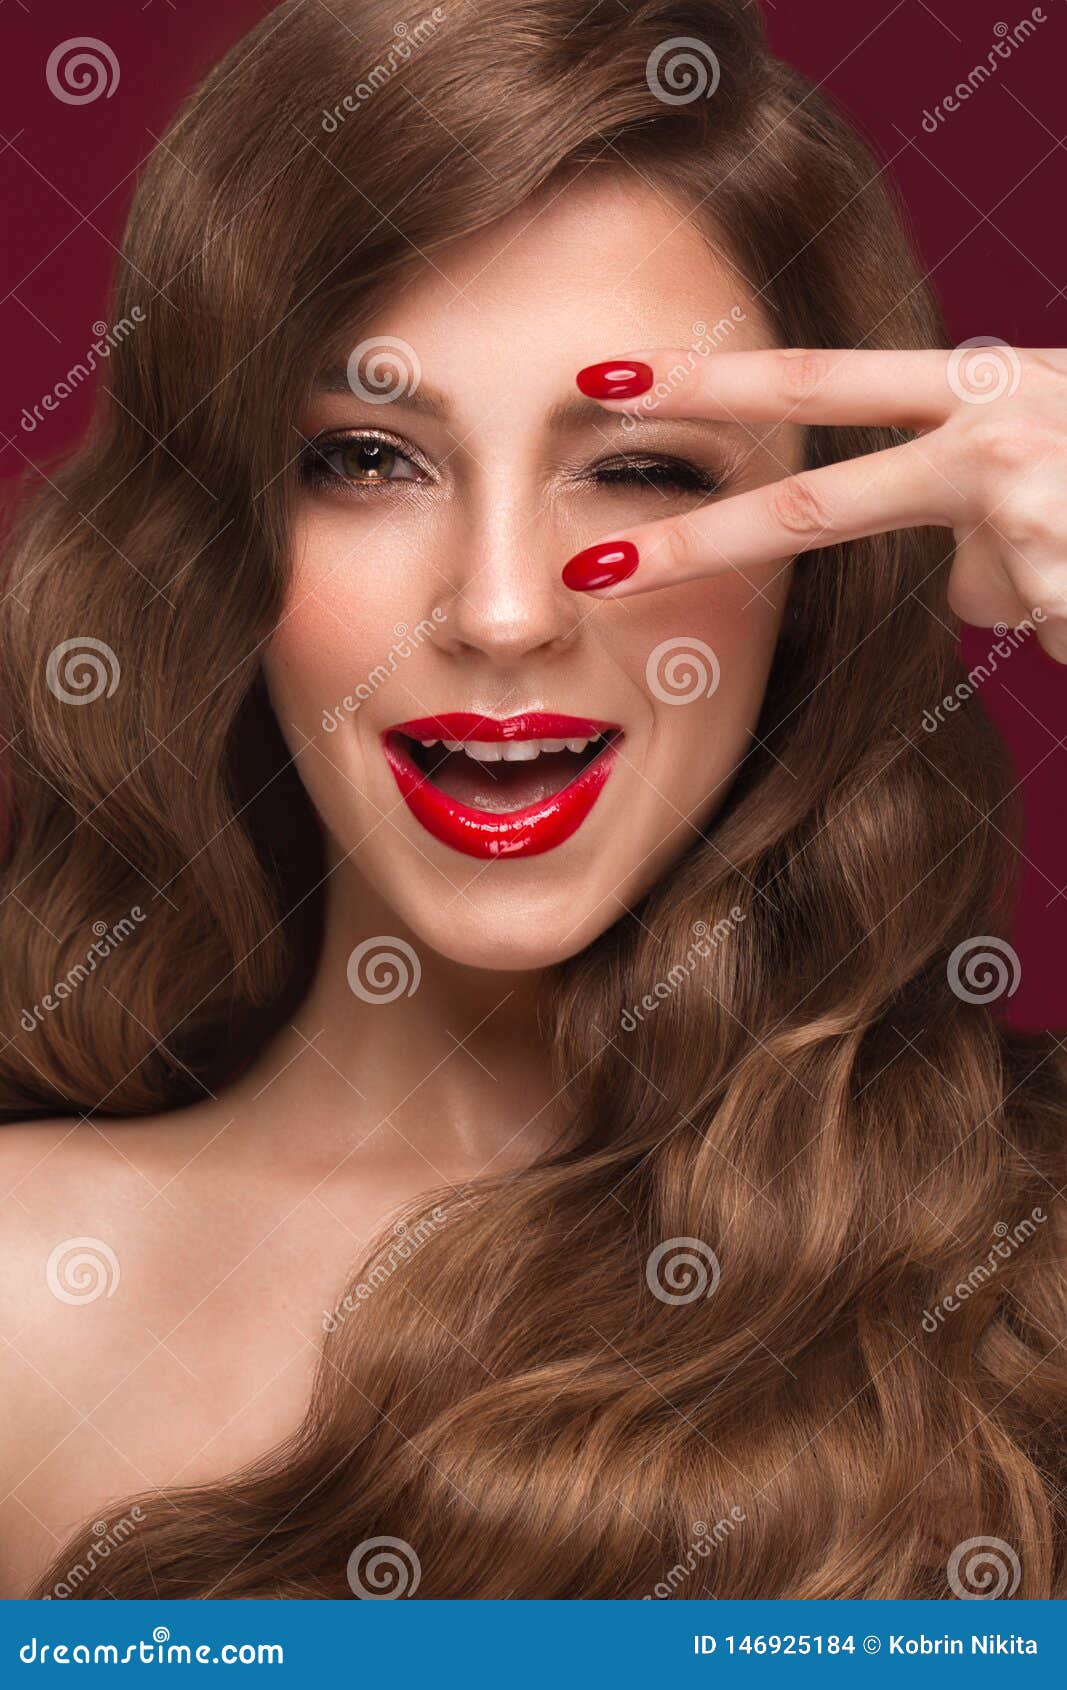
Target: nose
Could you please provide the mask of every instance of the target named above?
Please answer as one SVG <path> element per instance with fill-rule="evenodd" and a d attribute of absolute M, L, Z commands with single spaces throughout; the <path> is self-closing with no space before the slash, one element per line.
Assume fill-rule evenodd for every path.
<path fill-rule="evenodd" d="M 446 611 L 437 645 L 455 655 L 476 654 L 504 668 L 535 654 L 548 654 L 571 647 L 576 640 L 588 607 L 562 583 L 561 570 L 568 543 L 545 512 L 531 512 L 518 500 L 505 508 L 485 509 L 464 521 L 451 546 L 451 557 L 445 564 L 447 590 L 436 594 Z"/>

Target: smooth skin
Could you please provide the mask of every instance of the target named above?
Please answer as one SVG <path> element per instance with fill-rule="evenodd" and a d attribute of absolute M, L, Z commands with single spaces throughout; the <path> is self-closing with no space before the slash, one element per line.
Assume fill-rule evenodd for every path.
<path fill-rule="evenodd" d="M 651 372 L 650 397 L 597 400 L 609 411 L 637 415 L 832 425 L 875 425 L 917 431 L 917 438 L 895 447 L 789 477 L 683 515 L 612 532 L 603 543 L 626 541 L 638 549 L 639 565 L 624 581 L 595 592 L 601 598 L 623 598 L 861 537 L 910 526 L 933 525 L 953 530 L 956 548 L 948 586 L 949 605 L 963 620 L 982 627 L 1034 619 L 1037 639 L 1050 658 L 1067 664 L 1067 350 L 1017 349 L 993 344 L 946 352 L 788 349 L 726 352 L 686 369 L 689 353 L 668 350 L 625 352 L 618 364 L 644 363 Z"/>

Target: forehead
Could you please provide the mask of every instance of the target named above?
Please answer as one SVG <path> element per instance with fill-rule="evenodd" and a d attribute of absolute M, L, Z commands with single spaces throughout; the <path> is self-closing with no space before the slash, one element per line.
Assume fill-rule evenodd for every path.
<path fill-rule="evenodd" d="M 432 364 L 440 382 L 458 391 L 477 381 L 555 385 L 586 363 L 640 349 L 702 345 L 740 351 L 774 344 L 766 316 L 707 219 L 636 176 L 600 171 L 539 194 L 505 218 L 422 257 L 386 307 L 361 327 L 359 338 L 369 342 L 394 337 L 410 342 L 422 364 Z"/>

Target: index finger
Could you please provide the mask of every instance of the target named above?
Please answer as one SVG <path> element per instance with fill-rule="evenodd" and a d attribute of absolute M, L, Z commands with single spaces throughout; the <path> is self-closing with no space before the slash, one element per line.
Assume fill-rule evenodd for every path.
<path fill-rule="evenodd" d="M 735 569 L 768 564 L 859 537 L 911 526 L 952 526 L 962 500 L 925 442 L 909 441 L 863 457 L 844 460 L 717 500 L 685 513 L 616 532 L 571 557 L 562 571 L 565 586 L 613 599 Z"/>
<path fill-rule="evenodd" d="M 581 391 L 611 409 L 642 417 L 701 417 L 769 422 L 890 425 L 912 430 L 933 427 L 945 421 L 960 400 L 949 379 L 949 353 L 941 350 L 776 349 L 702 354 L 692 348 L 644 351 L 582 368 L 576 379 Z"/>

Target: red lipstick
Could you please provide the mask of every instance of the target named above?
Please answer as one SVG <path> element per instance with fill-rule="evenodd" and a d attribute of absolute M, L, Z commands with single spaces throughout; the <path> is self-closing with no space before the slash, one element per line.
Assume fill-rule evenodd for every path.
<path fill-rule="evenodd" d="M 569 838 L 589 815 L 614 766 L 621 732 L 617 724 L 555 713 L 535 712 L 501 719 L 466 711 L 445 713 L 399 723 L 382 735 L 383 753 L 411 813 L 433 837 L 450 848 L 481 859 L 537 855 L 553 849 Z M 465 802 L 436 784 L 430 772 L 417 761 L 419 742 L 433 740 L 495 744 L 522 741 L 593 741 L 609 735 L 601 746 L 587 746 L 591 760 L 580 762 L 585 753 L 541 753 L 556 778 L 562 781 L 558 789 L 518 808 L 484 808 Z M 444 746 L 431 748 L 439 755 L 466 759 L 472 772 L 492 779 L 529 771 L 542 759 L 496 761 L 479 766 L 463 752 L 446 753 Z"/>

